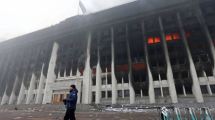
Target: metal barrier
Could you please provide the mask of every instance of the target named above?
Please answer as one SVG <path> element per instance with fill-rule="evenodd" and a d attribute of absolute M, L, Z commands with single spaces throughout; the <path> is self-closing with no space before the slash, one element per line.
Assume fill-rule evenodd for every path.
<path fill-rule="evenodd" d="M 173 108 L 173 111 L 172 109 L 168 109 L 165 107 L 161 107 L 160 110 L 161 116 L 161 120 L 174 120 L 172 119 L 177 120 L 214 120 L 214 117 L 212 113 L 211 112 L 212 109 L 206 108 L 198 108 L 200 109 L 192 108 Z M 197 115 L 198 113 L 198 117 Z"/>

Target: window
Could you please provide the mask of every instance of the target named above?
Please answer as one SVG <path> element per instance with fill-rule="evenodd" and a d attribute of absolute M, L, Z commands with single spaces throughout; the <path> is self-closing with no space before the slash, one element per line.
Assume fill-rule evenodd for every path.
<path fill-rule="evenodd" d="M 206 85 L 200 85 L 202 93 L 203 94 L 208 94 L 207 87 Z"/>
<path fill-rule="evenodd" d="M 205 70 L 206 75 L 209 76 L 213 76 L 213 74 L 212 69 L 207 69 L 209 70 Z"/>
<path fill-rule="evenodd" d="M 122 98 L 122 90 L 118 90 L 117 93 L 118 91 L 118 97 L 121 98 Z"/>
<path fill-rule="evenodd" d="M 60 94 L 60 100 L 61 102 L 64 98 L 64 94 Z"/>
<path fill-rule="evenodd" d="M 183 92 L 183 88 L 181 84 L 177 84 L 175 85 L 176 87 L 176 91 L 178 95 L 183 95 L 184 93 Z"/>
<path fill-rule="evenodd" d="M 165 96 L 169 96 L 169 89 L 170 88 L 166 87 L 161 88 L 163 89 L 163 95 Z"/>
<path fill-rule="evenodd" d="M 124 97 L 129 97 L 130 96 L 129 91 L 130 90 L 124 90 Z"/>
<path fill-rule="evenodd" d="M 152 75 L 153 77 L 154 82 L 155 81 L 159 80 L 159 77 L 157 73 L 153 73 Z"/>
<path fill-rule="evenodd" d="M 189 76 L 189 75 L 188 71 L 184 71 L 180 74 L 182 74 L 182 78 L 188 78 Z"/>
<path fill-rule="evenodd" d="M 106 85 L 106 77 L 102 77 L 102 85 Z"/>
<path fill-rule="evenodd" d="M 160 73 L 161 80 L 167 80 L 167 78 L 166 73 L 162 72 L 163 73 Z"/>
<path fill-rule="evenodd" d="M 160 88 L 154 88 L 155 94 L 155 96 L 161 96 L 161 92 Z"/>
<path fill-rule="evenodd" d="M 101 91 L 101 97 L 104 98 L 106 97 L 106 91 Z"/>
<path fill-rule="evenodd" d="M 108 91 L 107 96 L 108 94 L 108 98 L 111 98 L 112 96 L 112 91 Z"/>
<path fill-rule="evenodd" d="M 92 92 L 92 102 L 95 102 L 96 97 L 96 93 L 94 92 Z"/>
<path fill-rule="evenodd" d="M 184 86 L 185 86 L 186 94 L 192 94 L 192 84 L 190 83 L 185 83 Z"/>
<path fill-rule="evenodd" d="M 148 40 L 148 44 L 152 44 L 159 43 L 161 41 L 159 37 L 149 37 Z"/>
<path fill-rule="evenodd" d="M 139 90 L 135 90 L 135 95 L 136 97 L 140 97 L 141 95 L 141 91 Z"/>
<path fill-rule="evenodd" d="M 212 93 L 215 93 L 215 85 L 210 85 Z"/>
<path fill-rule="evenodd" d="M 172 36 L 170 35 L 166 35 L 166 41 L 171 41 L 172 40 Z"/>
<path fill-rule="evenodd" d="M 180 37 L 179 33 L 170 33 L 172 34 L 167 34 L 165 38 L 166 38 L 166 41 L 179 40 L 180 38 Z"/>
<path fill-rule="evenodd" d="M 107 78 L 107 84 L 112 84 L 111 77 L 111 75 L 108 75 Z"/>
<path fill-rule="evenodd" d="M 95 86 L 96 84 L 96 77 L 93 77 L 92 80 L 92 85 Z"/>
<path fill-rule="evenodd" d="M 128 78 L 128 74 L 124 74 L 123 77 L 123 81 L 124 83 L 128 83 L 129 82 Z"/>

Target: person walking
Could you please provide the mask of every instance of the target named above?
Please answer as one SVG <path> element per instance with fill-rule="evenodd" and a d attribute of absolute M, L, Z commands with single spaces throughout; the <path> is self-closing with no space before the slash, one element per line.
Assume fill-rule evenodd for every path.
<path fill-rule="evenodd" d="M 75 85 L 71 85 L 70 88 L 70 93 L 68 97 L 66 97 L 68 98 L 63 100 L 64 104 L 66 107 L 66 112 L 64 118 L 64 120 L 76 120 L 75 115 L 76 106 L 77 102 L 78 94 L 77 96 L 78 91 L 79 90 L 77 90 Z"/>

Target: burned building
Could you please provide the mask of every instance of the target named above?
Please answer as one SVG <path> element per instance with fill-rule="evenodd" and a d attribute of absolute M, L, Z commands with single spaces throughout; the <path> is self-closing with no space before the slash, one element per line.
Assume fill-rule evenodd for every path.
<path fill-rule="evenodd" d="M 198 103 L 209 102 L 213 102 L 215 91 L 215 9 L 215 0 L 140 0 L 91 14 L 75 16 L 64 21 L 56 25 L 28 34 L 0 43 L 0 98 L 1 105 L 8 104 L 45 104 L 49 103 L 56 104 L 60 103 L 68 94 L 68 89 L 70 84 L 76 84 L 79 91 L 79 96 L 78 103 L 85 104 L 135 104 L 186 103 L 193 102 Z"/>

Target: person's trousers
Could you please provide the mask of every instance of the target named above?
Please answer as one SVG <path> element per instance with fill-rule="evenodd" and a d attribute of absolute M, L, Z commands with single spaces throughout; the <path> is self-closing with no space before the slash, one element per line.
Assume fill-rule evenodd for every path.
<path fill-rule="evenodd" d="M 67 109 L 66 112 L 64 119 L 65 120 L 76 120 L 75 115 L 75 109 Z"/>

